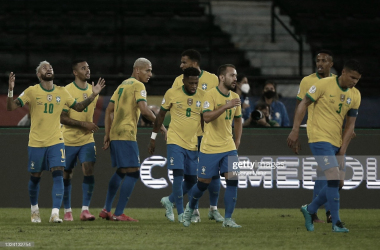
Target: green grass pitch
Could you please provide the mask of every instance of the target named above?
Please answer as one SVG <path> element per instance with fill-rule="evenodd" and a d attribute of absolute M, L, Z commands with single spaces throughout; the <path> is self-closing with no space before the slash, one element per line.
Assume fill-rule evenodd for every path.
<path fill-rule="evenodd" d="M 239 229 L 231 228 L 222 228 L 222 224 L 207 220 L 207 209 L 200 209 L 202 223 L 193 224 L 188 228 L 177 222 L 169 222 L 164 216 L 164 209 L 126 209 L 125 213 L 141 222 L 116 222 L 103 220 L 98 217 L 94 222 L 83 222 L 79 220 L 80 209 L 73 209 L 74 221 L 58 224 L 48 223 L 51 209 L 40 209 L 42 223 L 36 224 L 30 222 L 30 209 L 8 208 L 0 208 L 0 242 L 34 242 L 34 249 L 182 249 L 200 250 L 205 249 L 226 249 L 230 250 L 251 249 L 372 249 L 379 249 L 380 217 L 380 210 L 352 209 L 342 209 L 340 213 L 341 218 L 349 229 L 350 233 L 331 233 L 331 224 L 315 224 L 315 232 L 307 232 L 304 226 L 304 219 L 299 209 L 236 209 L 233 215 L 235 221 L 244 227 Z M 90 211 L 97 216 L 101 209 L 91 208 Z M 320 218 L 325 219 L 324 211 L 320 210 Z M 60 213 L 63 219 L 63 208 Z M 224 211 L 220 210 L 223 216 Z"/>

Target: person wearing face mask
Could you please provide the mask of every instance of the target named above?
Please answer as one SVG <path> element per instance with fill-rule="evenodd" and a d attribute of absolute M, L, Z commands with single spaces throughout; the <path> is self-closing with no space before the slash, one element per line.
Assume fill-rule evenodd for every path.
<path fill-rule="evenodd" d="M 243 122 L 248 119 L 249 119 L 251 112 L 252 111 L 250 106 L 248 94 L 250 89 L 250 85 L 249 85 L 247 77 L 244 75 L 242 74 L 237 76 L 237 83 L 235 91 L 240 97 L 242 109 L 242 112 Z"/>
<path fill-rule="evenodd" d="M 276 85 L 274 81 L 268 80 L 265 83 L 262 95 L 259 101 L 259 102 L 263 102 L 268 104 L 270 107 L 270 120 L 273 120 L 277 122 L 280 126 L 281 127 L 289 127 L 290 125 L 288 114 L 285 106 L 282 102 L 278 101 L 278 96 L 276 90 Z"/>

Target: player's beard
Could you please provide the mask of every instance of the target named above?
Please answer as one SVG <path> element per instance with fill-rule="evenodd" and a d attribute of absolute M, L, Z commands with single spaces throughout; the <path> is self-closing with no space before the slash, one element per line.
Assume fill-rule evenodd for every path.
<path fill-rule="evenodd" d="M 234 91 L 237 85 L 237 82 L 233 81 L 230 83 L 228 85 L 226 81 L 224 84 L 224 85 L 226 89 Z M 231 85 L 235 84 L 235 86 L 233 86 Z"/>
<path fill-rule="evenodd" d="M 46 76 L 46 73 L 45 75 L 41 75 L 41 79 L 45 81 L 52 81 L 54 78 L 54 73 L 52 73 L 51 76 Z"/>

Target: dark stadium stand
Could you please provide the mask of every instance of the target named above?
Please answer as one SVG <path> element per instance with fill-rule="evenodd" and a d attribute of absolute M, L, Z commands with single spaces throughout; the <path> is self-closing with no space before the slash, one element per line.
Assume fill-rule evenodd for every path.
<path fill-rule="evenodd" d="M 154 75 L 177 75 L 181 73 L 179 66 L 180 53 L 185 49 L 194 48 L 201 52 L 203 57 L 202 68 L 214 72 L 219 64 L 226 63 L 233 63 L 248 74 L 253 71 L 249 67 L 249 63 L 244 57 L 244 53 L 235 48 L 230 41 L 230 36 L 212 23 L 213 18 L 208 11 L 210 6 L 207 2 L 201 3 L 197 1 L 145 0 L 140 1 L 112 0 L 105 1 L 95 0 L 74 1 L 21 0 L 1 1 L 0 8 L 0 66 L 2 73 L 12 71 L 32 74 L 38 63 L 45 59 L 52 63 L 56 74 L 70 74 L 70 62 L 75 58 L 86 58 L 92 68 L 92 73 L 105 75 L 114 74 L 122 74 L 128 76 L 131 71 L 134 60 L 140 57 L 145 57 L 152 61 Z M 166 89 L 171 86 L 172 80 L 163 82 L 158 79 L 153 79 L 147 87 L 151 94 L 164 94 L 161 90 L 157 92 L 155 88 L 148 87 L 158 81 L 161 89 Z M 120 83 L 118 78 L 114 83 L 110 78 L 106 84 L 116 85 Z M 57 80 L 57 84 L 67 84 L 67 79 Z M 1 82 L 7 79 L 2 77 Z"/>

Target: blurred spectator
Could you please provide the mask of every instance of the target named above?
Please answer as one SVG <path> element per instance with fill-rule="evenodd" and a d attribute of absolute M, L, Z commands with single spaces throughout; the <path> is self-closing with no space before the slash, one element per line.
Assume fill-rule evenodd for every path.
<path fill-rule="evenodd" d="M 26 114 L 18 123 L 17 126 L 26 126 L 30 127 L 31 123 L 30 113 Z"/>
<path fill-rule="evenodd" d="M 263 91 L 259 102 L 263 102 L 269 105 L 270 107 L 270 114 L 269 119 L 272 120 L 276 121 L 279 125 L 281 127 L 289 127 L 290 125 L 289 119 L 285 106 L 282 102 L 278 101 L 278 95 L 276 91 L 276 84 L 271 80 L 267 80 L 265 83 Z"/>
<path fill-rule="evenodd" d="M 249 85 L 247 77 L 244 75 L 241 74 L 237 76 L 237 83 L 235 91 L 240 97 L 241 101 L 242 111 L 243 122 L 249 118 L 252 110 L 250 106 L 248 94 L 250 89 L 250 85 Z"/>
<path fill-rule="evenodd" d="M 154 124 L 143 116 L 140 116 L 140 126 L 148 127 L 152 127 L 153 125 Z M 156 115 L 157 115 L 160 109 L 158 106 L 154 105 L 149 105 L 148 108 Z"/>
<path fill-rule="evenodd" d="M 243 124 L 244 127 L 279 127 L 279 125 L 276 121 L 272 120 L 270 120 L 270 111 L 269 113 L 270 108 L 268 104 L 267 103 L 259 102 L 258 104 L 257 102 L 255 109 L 250 115 L 250 116 Z"/>

